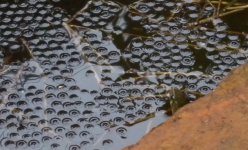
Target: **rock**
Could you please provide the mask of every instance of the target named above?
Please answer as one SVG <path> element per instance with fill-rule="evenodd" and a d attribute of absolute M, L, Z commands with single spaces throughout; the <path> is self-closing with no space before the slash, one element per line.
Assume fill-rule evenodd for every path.
<path fill-rule="evenodd" d="M 154 129 L 137 144 L 126 148 L 126 150 L 241 150 L 248 149 L 248 83 L 248 65 L 244 65 L 233 71 L 220 85 L 214 92 L 182 108 L 170 119 L 160 126 Z"/>

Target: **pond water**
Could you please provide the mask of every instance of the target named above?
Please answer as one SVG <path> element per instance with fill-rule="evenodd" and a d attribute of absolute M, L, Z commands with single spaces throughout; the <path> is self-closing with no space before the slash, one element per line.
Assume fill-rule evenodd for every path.
<path fill-rule="evenodd" d="M 237 19 L 237 15 L 246 16 L 247 12 L 236 7 L 245 3 L 241 1 L 232 4 L 224 2 L 212 1 L 185 0 L 116 0 L 110 1 L 96 0 L 37 0 L 1 0 L 0 5 L 0 127 L 0 150 L 118 150 L 137 142 L 153 128 L 164 122 L 183 105 L 193 102 L 198 98 L 212 92 L 225 77 L 229 74 L 232 69 L 248 62 L 248 37 L 245 32 L 248 21 Z M 238 13 L 224 14 L 236 9 Z"/>

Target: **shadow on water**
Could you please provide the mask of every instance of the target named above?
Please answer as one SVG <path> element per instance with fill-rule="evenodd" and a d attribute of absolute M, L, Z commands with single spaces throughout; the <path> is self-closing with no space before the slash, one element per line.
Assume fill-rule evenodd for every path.
<path fill-rule="evenodd" d="M 72 0 L 74 1 L 68 0 L 59 0 L 57 3 L 56 0 L 49 0 L 56 6 L 62 8 L 67 11 L 69 15 L 73 15 L 80 10 L 86 5 L 88 1 L 86 0 Z"/>

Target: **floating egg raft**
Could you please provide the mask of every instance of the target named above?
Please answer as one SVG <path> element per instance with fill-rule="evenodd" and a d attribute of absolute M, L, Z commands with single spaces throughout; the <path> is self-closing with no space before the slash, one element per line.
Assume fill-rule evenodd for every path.
<path fill-rule="evenodd" d="M 7 150 L 117 150 L 136 142 L 154 127 L 166 120 L 165 107 L 175 95 L 171 92 L 175 89 L 183 91 L 188 102 L 193 102 L 200 95 L 209 94 L 231 70 L 247 62 L 248 35 L 230 31 L 227 23 L 217 16 L 213 17 L 217 11 L 215 7 L 208 2 L 185 0 L 142 0 L 133 2 L 127 5 L 116 1 L 90 0 L 72 14 L 60 5 L 63 1 L 55 0 L 21 0 L 9 1 L 1 0 L 0 5 L 0 98 L 0 150 Z"/>

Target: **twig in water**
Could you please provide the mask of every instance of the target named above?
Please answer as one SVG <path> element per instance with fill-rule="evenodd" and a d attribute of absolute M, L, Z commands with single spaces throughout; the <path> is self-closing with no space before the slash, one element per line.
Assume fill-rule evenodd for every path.
<path fill-rule="evenodd" d="M 218 17 L 220 12 L 221 4 L 222 0 L 219 0 L 219 1 L 216 13 L 216 17 Z"/>
<path fill-rule="evenodd" d="M 206 23 L 214 19 L 216 17 L 209 17 L 204 19 L 203 19 L 198 22 L 190 23 L 189 26 L 193 26 Z M 246 9 L 237 9 L 223 13 L 219 14 L 218 18 L 219 17 L 223 17 L 231 14 L 245 10 Z"/>
<path fill-rule="evenodd" d="M 34 59 L 34 57 L 31 50 L 28 45 L 26 40 L 22 38 L 20 38 L 20 40 L 25 47 L 27 49 L 30 56 L 30 57 Z"/>
<path fill-rule="evenodd" d="M 76 16 L 85 10 L 86 10 L 86 9 L 92 2 L 93 1 L 89 1 L 85 6 L 86 7 L 84 7 L 73 15 L 71 18 L 71 19 L 68 20 L 67 23 L 68 24 L 76 18 Z"/>

